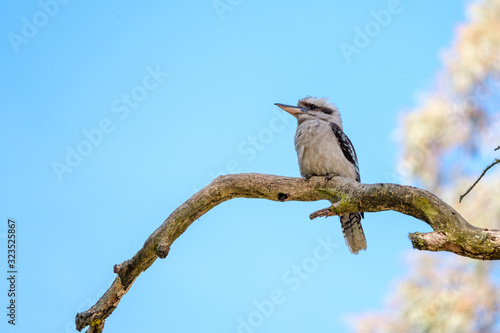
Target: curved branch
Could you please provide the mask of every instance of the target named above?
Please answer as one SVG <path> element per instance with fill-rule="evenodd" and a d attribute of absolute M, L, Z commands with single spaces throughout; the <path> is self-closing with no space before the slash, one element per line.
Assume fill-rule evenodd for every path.
<path fill-rule="evenodd" d="M 458 212 L 431 193 L 414 187 L 391 184 L 362 184 L 346 178 L 336 177 L 326 181 L 323 177 L 314 177 L 307 181 L 302 178 L 296 178 L 259 174 L 237 174 L 219 177 L 180 206 L 148 237 L 143 246 L 132 258 L 114 267 L 114 272 L 118 275 L 112 285 L 93 307 L 76 315 L 76 327 L 80 331 L 87 326 L 91 326 L 87 332 L 102 332 L 105 320 L 113 311 L 139 275 L 153 264 L 157 257 L 162 258 L 166 257 L 172 244 L 193 222 L 218 204 L 233 198 L 258 198 L 276 201 L 307 201 L 328 200 L 335 203 L 332 207 L 313 213 L 311 217 L 336 215 L 359 211 L 370 212 L 393 210 L 412 216 L 427 223 L 433 228 L 434 232 L 409 234 L 414 248 L 420 250 L 447 251 L 475 259 L 500 260 L 500 231 L 477 228 L 466 221 Z"/>

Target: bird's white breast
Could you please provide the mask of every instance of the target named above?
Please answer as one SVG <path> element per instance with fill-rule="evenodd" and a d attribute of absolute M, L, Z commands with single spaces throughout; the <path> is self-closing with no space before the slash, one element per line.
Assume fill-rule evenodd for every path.
<path fill-rule="evenodd" d="M 308 119 L 299 123 L 295 137 L 295 145 L 298 157 L 301 175 L 303 176 L 310 175 L 324 176 L 328 174 L 333 175 L 356 179 L 356 172 L 354 167 L 345 157 L 342 151 L 334 133 L 328 122 L 316 119 Z"/>

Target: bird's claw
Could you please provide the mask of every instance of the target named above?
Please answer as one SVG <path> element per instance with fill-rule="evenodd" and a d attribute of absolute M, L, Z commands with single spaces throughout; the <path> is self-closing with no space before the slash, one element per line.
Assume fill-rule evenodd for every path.
<path fill-rule="evenodd" d="M 325 181 L 327 181 L 331 180 L 334 176 L 334 174 L 327 173 L 325 177 Z"/>

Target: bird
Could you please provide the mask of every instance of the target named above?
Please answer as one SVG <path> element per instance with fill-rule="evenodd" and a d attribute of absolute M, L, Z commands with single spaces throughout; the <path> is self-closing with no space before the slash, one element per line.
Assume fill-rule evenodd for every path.
<path fill-rule="evenodd" d="M 361 182 L 360 177 L 358 159 L 353 144 L 343 130 L 341 117 L 337 107 L 326 98 L 320 98 L 308 96 L 298 101 L 297 106 L 275 103 L 279 107 L 293 116 L 297 119 L 297 128 L 294 141 L 299 163 L 300 174 L 307 180 L 313 176 L 325 176 L 328 180 L 335 176 L 345 177 Z M 365 236 L 361 224 L 361 220 L 364 216 L 363 212 L 355 212 L 339 216 L 346 244 L 352 254 L 358 254 L 360 250 L 366 250 L 367 245 Z"/>

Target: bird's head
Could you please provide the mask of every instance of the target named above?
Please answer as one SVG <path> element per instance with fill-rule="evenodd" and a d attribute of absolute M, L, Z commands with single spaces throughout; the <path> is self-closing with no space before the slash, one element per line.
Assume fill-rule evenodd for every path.
<path fill-rule="evenodd" d="M 320 98 L 312 97 L 308 96 L 298 101 L 297 106 L 288 105 L 277 103 L 274 104 L 294 116 L 300 122 L 304 120 L 311 119 L 324 120 L 322 121 L 334 122 L 342 127 L 341 117 L 335 105 L 329 102 L 327 98 Z"/>

